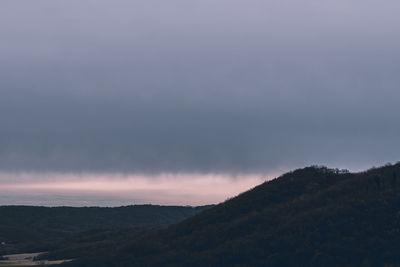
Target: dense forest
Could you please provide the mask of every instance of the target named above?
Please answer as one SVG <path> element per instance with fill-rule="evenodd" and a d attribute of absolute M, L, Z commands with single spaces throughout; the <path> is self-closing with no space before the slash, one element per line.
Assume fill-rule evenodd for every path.
<path fill-rule="evenodd" d="M 53 250 L 59 247 L 60 242 L 65 246 L 65 243 L 71 244 L 75 239 L 76 236 L 85 236 L 95 238 L 110 239 L 110 236 L 121 236 L 120 232 L 123 230 L 123 236 L 127 238 L 131 235 L 150 229 L 157 229 L 183 220 L 207 208 L 207 206 L 198 207 L 161 206 L 151 205 L 137 205 L 112 208 L 90 207 L 75 208 L 71 207 L 43 207 L 21 206 L 0 206 L 0 255 L 4 254 Z M 81 240 L 77 240 L 78 244 L 83 242 Z"/>
<path fill-rule="evenodd" d="M 88 248 L 86 255 L 81 254 L 76 261 L 64 265 L 77 266 L 247 266 L 343 266 L 349 265 L 370 266 L 382 266 L 400 263 L 400 163 L 357 173 L 350 173 L 346 171 L 313 166 L 291 172 L 257 187 L 238 196 L 165 229 L 150 231 L 135 235 L 127 242 L 117 242 L 113 248 L 96 253 L 96 246 L 92 251 Z M 63 253 L 48 253 L 47 258 L 65 258 Z"/>

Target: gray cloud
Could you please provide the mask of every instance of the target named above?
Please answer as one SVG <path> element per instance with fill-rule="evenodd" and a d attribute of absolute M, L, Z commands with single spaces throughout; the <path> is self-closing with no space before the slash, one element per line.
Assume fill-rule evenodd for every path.
<path fill-rule="evenodd" d="M 400 91 L 399 17 L 396 12 L 400 7 L 397 1 L 317 1 L 306 0 L 255 1 L 80 1 L 39 1 L 1 1 L 0 9 L 0 169 L 4 171 L 16 170 L 53 171 L 200 172 L 266 172 L 316 163 L 352 168 L 400 160 L 398 140 L 400 129 L 398 122 Z"/>

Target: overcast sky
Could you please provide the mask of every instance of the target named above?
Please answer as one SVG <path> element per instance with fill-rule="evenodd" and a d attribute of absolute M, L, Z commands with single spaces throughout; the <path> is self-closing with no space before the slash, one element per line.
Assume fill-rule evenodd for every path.
<path fill-rule="evenodd" d="M 51 172 L 126 173 L 156 175 L 162 173 L 179 173 L 260 174 L 280 172 L 311 164 L 319 164 L 356 170 L 400 160 L 400 50 L 400 2 L 396 0 L 375 1 L 365 0 L 218 0 L 154 0 L 132 1 L 110 0 L 26 1 L 4 0 L 0 2 L 0 172 Z"/>

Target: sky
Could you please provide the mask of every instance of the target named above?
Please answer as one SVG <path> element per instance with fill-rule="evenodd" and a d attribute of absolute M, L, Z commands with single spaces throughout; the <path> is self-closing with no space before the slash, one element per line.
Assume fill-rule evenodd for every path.
<path fill-rule="evenodd" d="M 0 204 L 79 205 L 115 205 L 135 203 L 194 205 L 217 203 L 292 169 L 312 165 L 324 165 L 356 171 L 400 160 L 400 126 L 398 122 L 400 86 L 400 2 L 392 0 L 379 1 L 365 0 L 222 0 L 218 1 L 204 0 L 145 0 L 141 1 L 109 0 L 28 1 L 2 0 L 0 4 Z"/>

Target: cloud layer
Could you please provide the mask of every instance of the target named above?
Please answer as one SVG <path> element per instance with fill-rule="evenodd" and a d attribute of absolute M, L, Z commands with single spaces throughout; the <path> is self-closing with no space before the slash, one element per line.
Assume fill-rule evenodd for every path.
<path fill-rule="evenodd" d="M 218 203 L 260 184 L 271 177 L 261 177 L 257 174 L 238 176 L 233 179 L 230 175 L 200 174 L 175 174 L 141 175 L 101 174 L 93 174 L 49 173 L 45 174 L 31 173 L 0 173 L 0 205 L 36 205 L 55 206 L 59 205 L 82 206 L 113 206 L 139 204 L 196 205 L 202 205 Z"/>
<path fill-rule="evenodd" d="M 185 1 L 181 0 L 163 1 L 41 1 L 1 1 L 0 9 L 0 171 L 174 173 L 184 172 L 219 173 L 268 173 L 310 164 L 323 164 L 354 169 L 400 159 L 398 115 L 400 111 L 400 54 L 399 1 L 326 1 L 296 0 L 248 1 Z"/>

